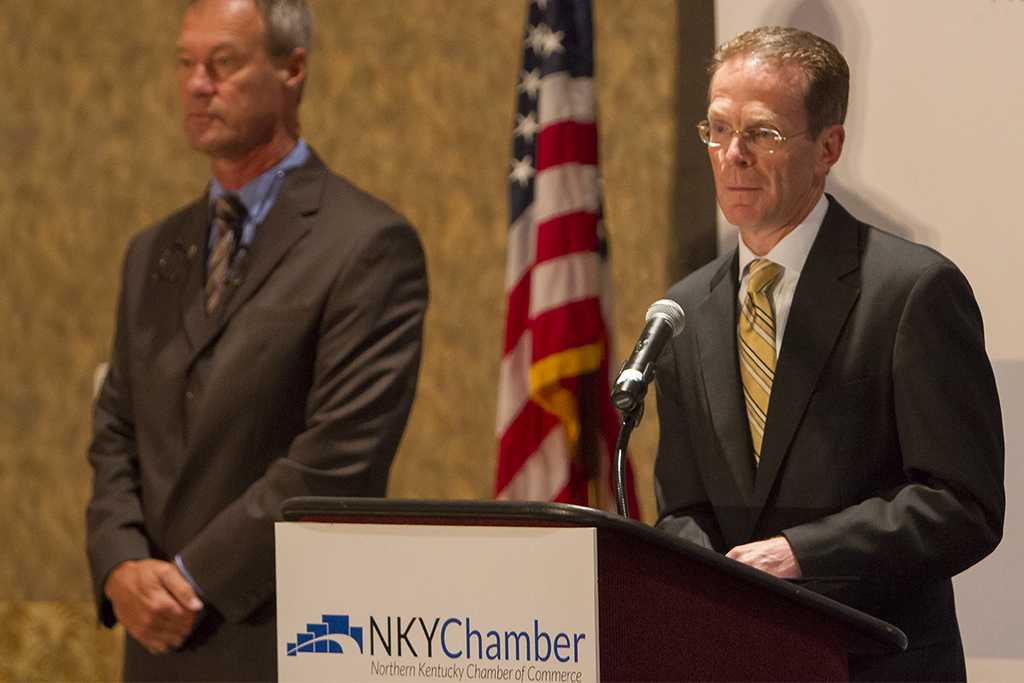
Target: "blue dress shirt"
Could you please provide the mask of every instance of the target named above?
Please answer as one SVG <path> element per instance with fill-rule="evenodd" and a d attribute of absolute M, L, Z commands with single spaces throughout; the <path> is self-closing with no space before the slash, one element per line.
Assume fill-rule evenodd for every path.
<path fill-rule="evenodd" d="M 239 251 L 251 245 L 258 227 L 268 215 L 276 200 L 287 172 L 303 165 L 310 156 L 310 149 L 301 137 L 290 152 L 278 163 L 234 192 L 247 210 L 247 216 L 242 228 L 242 234 L 238 247 Z M 215 177 L 210 183 L 209 190 L 210 221 L 212 225 L 214 204 L 218 198 L 229 193 Z M 208 238 L 208 260 L 214 246 L 212 230 Z"/>

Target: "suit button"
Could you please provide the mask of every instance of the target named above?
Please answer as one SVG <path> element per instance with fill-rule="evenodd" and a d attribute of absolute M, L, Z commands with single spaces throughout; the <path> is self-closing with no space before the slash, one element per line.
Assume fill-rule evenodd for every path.
<path fill-rule="evenodd" d="M 190 390 L 185 392 L 185 396 L 186 400 L 190 401 L 194 399 L 194 393 Z"/>

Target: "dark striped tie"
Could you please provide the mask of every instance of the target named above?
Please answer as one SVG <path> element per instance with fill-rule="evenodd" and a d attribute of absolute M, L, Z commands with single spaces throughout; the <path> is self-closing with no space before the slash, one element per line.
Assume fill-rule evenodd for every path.
<path fill-rule="evenodd" d="M 205 291 L 206 295 L 206 309 L 208 314 L 212 314 L 222 301 L 228 274 L 236 243 L 236 232 L 244 221 L 246 209 L 236 195 L 226 194 L 215 200 L 214 217 L 211 229 L 213 233 L 213 248 L 209 261 Z"/>
<path fill-rule="evenodd" d="M 750 263 L 747 293 L 742 305 L 738 323 L 739 365 L 754 452 L 755 464 L 759 464 L 770 395 L 776 367 L 775 318 L 769 293 L 782 272 L 782 267 L 765 259 L 756 259 Z"/>

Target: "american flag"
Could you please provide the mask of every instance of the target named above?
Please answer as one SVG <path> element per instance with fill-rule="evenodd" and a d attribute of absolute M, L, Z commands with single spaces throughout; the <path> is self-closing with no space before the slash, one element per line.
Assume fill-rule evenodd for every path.
<path fill-rule="evenodd" d="M 506 275 L 507 315 L 498 404 L 497 432 L 499 444 L 496 490 L 498 499 L 558 501 L 615 510 L 611 473 L 619 419 L 609 397 L 610 315 L 607 292 L 607 245 L 601 224 L 601 201 L 595 117 L 593 38 L 590 0 L 532 0 L 529 4 L 509 178 L 510 221 Z M 631 472 L 627 483 L 632 518 L 637 516 Z"/>

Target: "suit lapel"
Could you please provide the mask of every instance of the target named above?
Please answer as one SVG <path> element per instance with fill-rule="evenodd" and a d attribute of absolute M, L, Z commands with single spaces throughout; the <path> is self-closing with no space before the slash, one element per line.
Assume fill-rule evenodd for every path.
<path fill-rule="evenodd" d="M 208 193 L 196 205 L 190 222 L 186 244 L 189 251 L 193 253 L 187 278 L 181 291 L 180 308 L 184 329 L 193 353 L 190 357 L 189 363 L 200 341 L 208 335 L 213 323 L 205 310 L 205 284 L 207 237 L 210 219 Z"/>
<path fill-rule="evenodd" d="M 216 339 L 237 311 L 256 292 L 285 256 L 291 247 L 309 231 L 310 225 L 301 218 L 317 212 L 319 205 L 325 168 L 321 160 L 311 152 L 309 161 L 289 174 L 267 218 L 258 226 L 252 243 L 247 251 L 241 254 L 233 267 L 228 284 L 231 290 L 226 293 L 225 303 L 215 315 L 210 316 L 205 312 L 204 279 L 205 263 L 200 263 L 200 268 L 194 268 L 187 292 L 190 298 L 185 299 L 183 313 L 186 329 L 192 349 L 190 364 Z"/>
<path fill-rule="evenodd" d="M 197 291 L 202 289 L 203 255 L 205 251 L 200 245 L 205 237 L 208 217 L 207 200 L 204 196 L 167 220 L 165 225 L 159 229 L 146 275 L 146 281 L 133 286 L 143 286 L 145 306 L 140 313 L 137 329 L 147 353 L 152 353 L 150 361 L 160 367 L 165 382 L 183 376 L 182 367 L 188 356 L 188 342 L 177 338 L 181 334 L 180 315 L 184 307 L 190 299 L 198 296 Z"/>
<path fill-rule="evenodd" d="M 839 337 L 842 328 L 859 294 L 859 287 L 840 280 L 843 276 L 859 268 L 859 239 L 855 220 L 830 197 L 830 206 L 801 274 L 791 307 L 772 391 L 754 494 L 755 513 L 751 521 L 751 532 L 759 514 L 767 500 L 820 375 Z"/>
<path fill-rule="evenodd" d="M 736 334 L 737 276 L 738 260 L 735 252 L 723 265 L 711 281 L 711 290 L 707 298 L 699 304 L 696 319 L 696 331 L 702 372 L 713 425 L 725 459 L 744 500 L 750 497 L 754 488 L 754 475 L 752 449 L 742 395 L 742 389 L 738 370 Z"/>

